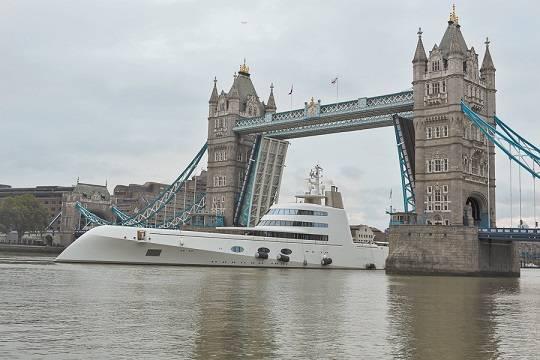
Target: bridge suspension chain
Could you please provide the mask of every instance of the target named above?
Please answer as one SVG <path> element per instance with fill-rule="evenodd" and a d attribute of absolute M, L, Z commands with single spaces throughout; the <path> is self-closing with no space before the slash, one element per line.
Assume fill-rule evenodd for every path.
<path fill-rule="evenodd" d="M 80 203 L 81 202 L 76 202 L 74 206 L 85 219 L 87 223 L 87 224 L 106 225 L 111 225 L 111 222 L 108 221 L 91 212 Z"/>
<path fill-rule="evenodd" d="M 170 186 L 166 189 L 155 199 L 148 205 L 138 213 L 123 221 L 122 220 L 122 225 L 127 226 L 139 226 L 145 223 L 154 216 L 155 217 L 159 211 L 165 207 L 170 201 L 174 199 L 174 195 L 183 187 L 199 163 L 207 149 L 208 145 L 206 142 L 188 166 Z"/>
<path fill-rule="evenodd" d="M 522 170 L 526 171 L 532 176 L 533 184 L 533 216 L 534 226 L 538 227 L 536 211 L 536 180 L 540 178 L 540 161 L 540 148 L 523 137 L 496 116 L 494 116 L 494 125 L 490 124 L 472 110 L 462 100 L 461 107 L 463 112 L 472 123 L 485 135 L 487 140 L 495 145 L 505 153 L 509 159 L 510 204 L 510 226 L 513 227 L 513 185 L 512 166 L 515 162 L 518 166 L 519 227 L 524 227 L 523 214 Z"/>
<path fill-rule="evenodd" d="M 540 166 L 540 150 L 511 129 L 498 118 L 494 117 L 496 125 L 499 125 L 503 131 L 499 131 L 496 127 L 488 123 L 472 110 L 462 101 L 461 106 L 462 110 L 467 117 L 480 129 L 487 139 L 498 147 L 522 168 L 531 174 L 534 178 L 540 178 L 540 172 L 536 171 L 536 166 Z"/>
<path fill-rule="evenodd" d="M 199 164 L 207 149 L 208 146 L 206 142 L 183 172 L 179 175 L 177 179 L 154 199 L 150 202 L 146 201 L 147 205 L 138 213 L 131 216 L 123 212 L 114 205 L 110 209 L 117 219 L 118 224 L 124 226 L 146 226 L 151 219 L 154 218 L 154 227 L 168 228 L 177 226 L 181 223 L 183 224 L 187 222 L 191 216 L 190 214 L 195 211 L 199 211 L 204 205 L 204 195 L 198 200 L 194 199 L 194 205 L 188 210 L 185 209 L 185 190 L 184 193 L 184 209 L 180 216 L 176 216 L 176 195 L 181 189 L 185 188 L 185 184 Z M 110 225 L 113 223 L 98 216 L 87 209 L 81 203 L 77 202 L 74 206 L 84 218 L 87 224 L 106 225 Z M 164 209 L 174 199 L 175 210 L 172 218 L 157 226 L 157 214 Z M 167 219 L 165 211 L 164 219 Z"/>

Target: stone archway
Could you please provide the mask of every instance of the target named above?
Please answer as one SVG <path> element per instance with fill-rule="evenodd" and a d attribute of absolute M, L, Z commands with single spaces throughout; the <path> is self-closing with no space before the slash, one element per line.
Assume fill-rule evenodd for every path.
<path fill-rule="evenodd" d="M 464 224 L 469 226 L 488 227 L 488 213 L 487 204 L 482 195 L 478 194 L 471 194 L 467 199 L 465 205 L 465 213 Z"/>

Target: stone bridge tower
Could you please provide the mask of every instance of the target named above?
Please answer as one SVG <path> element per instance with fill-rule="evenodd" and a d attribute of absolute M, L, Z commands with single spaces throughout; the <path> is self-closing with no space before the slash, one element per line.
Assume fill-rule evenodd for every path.
<path fill-rule="evenodd" d="M 233 131 L 236 121 L 240 118 L 261 116 L 267 113 L 275 112 L 276 108 L 272 88 L 267 104 L 260 100 L 250 77 L 249 68 L 244 62 L 238 73 L 234 75 L 233 83 L 228 93 L 222 91 L 218 93 L 216 79 L 209 101 L 208 130 L 208 167 L 206 211 L 210 213 L 224 214 L 224 226 L 232 226 L 234 213 L 250 155 L 255 139 L 255 135 L 246 135 L 240 136 Z"/>
<path fill-rule="evenodd" d="M 468 48 L 461 31 L 461 27 L 454 8 L 449 19 L 447 28 L 439 45 L 435 44 L 427 57 L 422 40 L 422 31 L 418 32 L 418 41 L 413 61 L 414 119 L 416 152 L 415 159 L 415 183 L 416 207 L 419 221 L 427 224 L 495 226 L 495 180 L 494 147 L 461 111 L 460 104 L 462 100 L 491 124 L 495 113 L 495 69 L 491 56 L 487 39 L 484 58 L 481 67 L 479 67 L 478 55 L 474 47 Z"/>

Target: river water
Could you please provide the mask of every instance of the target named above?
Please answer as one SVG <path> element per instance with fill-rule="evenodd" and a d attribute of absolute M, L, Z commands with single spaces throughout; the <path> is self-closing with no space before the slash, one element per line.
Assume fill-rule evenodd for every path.
<path fill-rule="evenodd" d="M 540 359 L 540 270 L 523 269 L 521 279 L 386 276 L 383 271 L 339 271 L 102 265 L 54 264 L 51 257 L 0 254 L 0 359 L 349 359 Z"/>

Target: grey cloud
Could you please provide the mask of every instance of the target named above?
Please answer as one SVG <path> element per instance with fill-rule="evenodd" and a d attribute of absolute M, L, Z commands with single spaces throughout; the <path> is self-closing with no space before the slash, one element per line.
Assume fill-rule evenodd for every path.
<path fill-rule="evenodd" d="M 290 109 L 289 87 L 294 84 L 294 108 L 313 96 L 327 103 L 336 101 L 336 89 L 329 84 L 330 78 L 340 75 L 340 100 L 377 95 L 406 89 L 411 87 L 411 61 L 415 46 L 417 28 L 422 25 L 426 49 L 441 40 L 450 5 L 431 1 L 360 1 L 320 2 L 306 1 L 236 2 L 153 0 L 121 1 L 22 0 L 0 2 L 0 45 L 2 52 L 0 67 L 0 151 L 2 158 L 0 182 L 20 186 L 47 184 L 71 184 L 78 175 L 87 182 L 138 183 L 150 180 L 172 181 L 205 141 L 208 102 L 213 77 L 217 75 L 219 87 L 228 90 L 239 64 L 246 56 L 258 94 L 265 100 L 273 81 L 278 110 Z M 400 201 L 400 179 L 393 129 L 379 129 L 361 132 L 292 140 L 283 183 L 282 201 L 304 188 L 304 180 L 310 167 L 318 161 L 325 169 L 326 178 L 341 187 L 352 218 L 384 228 L 388 221 L 384 213 L 392 187 L 396 206 Z M 540 55 L 539 36 L 532 15 L 538 12 L 537 3 L 522 1 L 508 2 L 484 0 L 457 4 L 466 42 L 483 56 L 483 40 L 488 35 L 492 41 L 491 50 L 497 71 L 499 115 L 535 143 L 540 143 L 535 117 L 539 78 L 535 61 Z M 508 213 L 504 182 L 498 185 L 498 214 Z M 508 172 L 507 161 L 497 161 L 497 176 L 504 178 Z"/>

